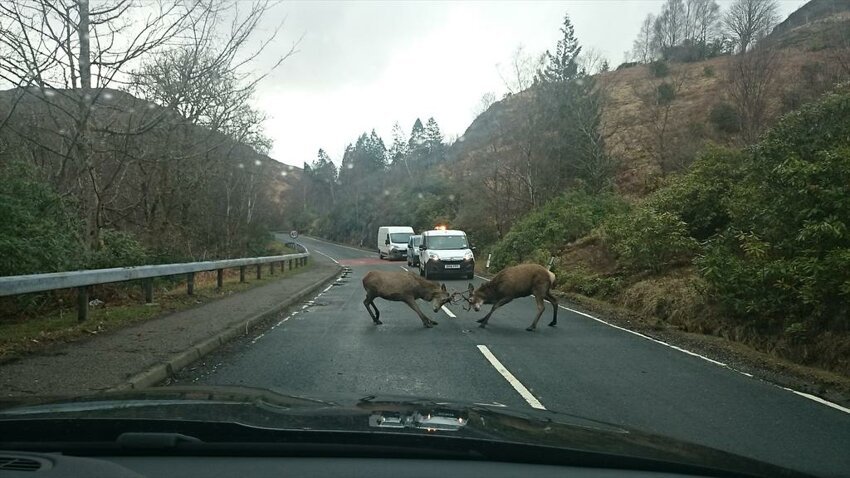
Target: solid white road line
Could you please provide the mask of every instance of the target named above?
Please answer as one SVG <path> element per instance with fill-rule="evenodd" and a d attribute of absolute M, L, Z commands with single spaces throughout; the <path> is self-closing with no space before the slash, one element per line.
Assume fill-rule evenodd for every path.
<path fill-rule="evenodd" d="M 751 378 L 755 378 L 752 374 L 738 370 L 725 363 L 717 361 L 696 353 L 654 338 L 610 323 L 583 312 L 559 305 L 559 307 L 563 309 L 591 319 L 619 330 L 621 330 L 653 342 L 660 344 L 678 351 L 698 358 Z M 795 390 L 769 382 L 767 382 L 777 387 L 791 392 L 800 396 L 843 412 L 850 414 L 850 409 L 847 408 L 813 395 Z"/>
<path fill-rule="evenodd" d="M 443 312 L 444 312 L 451 318 L 456 318 L 456 315 L 449 309 L 444 305 L 442 307 Z"/>
<path fill-rule="evenodd" d="M 547 410 L 516 377 L 509 371 L 502 364 L 492 353 L 486 345 L 477 345 L 477 347 L 485 357 L 491 364 L 526 401 L 530 406 L 536 409 Z"/>
<path fill-rule="evenodd" d="M 334 262 L 334 263 L 339 264 L 339 262 L 334 258 L 323 252 L 318 250 L 319 249 L 313 249 L 313 251 L 318 253 L 328 258 Z"/>
<path fill-rule="evenodd" d="M 843 412 L 850 414 L 850 409 L 846 408 L 834 403 L 813 395 L 807 393 L 801 392 L 785 387 L 780 387 L 793 393 L 830 407 Z"/>
<path fill-rule="evenodd" d="M 402 269 L 408 272 L 410 271 L 406 268 L 407 267 L 402 266 L 398 266 Z"/>

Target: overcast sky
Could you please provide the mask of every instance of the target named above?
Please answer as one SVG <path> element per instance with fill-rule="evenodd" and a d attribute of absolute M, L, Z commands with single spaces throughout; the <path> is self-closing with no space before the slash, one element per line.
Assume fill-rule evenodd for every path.
<path fill-rule="evenodd" d="M 300 36 L 299 50 L 260 85 L 254 104 L 269 116 L 264 128 L 274 142 L 270 156 L 279 161 L 298 166 L 315 159 L 318 149 L 323 147 L 338 164 L 345 147 L 363 132 L 375 129 L 389 147 L 391 127 L 397 120 L 407 134 L 416 118 L 435 117 L 446 137 L 461 136 L 474 118 L 474 111 L 484 92 L 494 92 L 499 99 L 506 90 L 498 73 L 497 64 L 508 64 L 512 53 L 521 43 L 531 54 L 554 48 L 560 36 L 559 28 L 565 13 L 570 15 L 579 41 L 585 49 L 592 47 L 608 58 L 613 68 L 623 61 L 646 13 L 658 13 L 663 1 L 641 0 L 572 0 L 568 1 L 426 2 L 287 1 L 274 7 L 266 16 L 270 26 L 286 16 L 285 27 L 270 52 L 286 50 Z M 804 4 L 805 0 L 780 0 L 781 19 Z M 724 11 L 730 1 L 718 1 Z"/>

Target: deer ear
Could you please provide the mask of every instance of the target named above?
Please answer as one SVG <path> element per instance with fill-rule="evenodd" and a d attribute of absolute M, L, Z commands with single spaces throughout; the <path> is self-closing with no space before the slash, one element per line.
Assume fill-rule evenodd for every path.
<path fill-rule="evenodd" d="M 445 284 L 443 284 L 445 283 L 441 284 L 441 290 L 443 291 L 447 291 Z"/>

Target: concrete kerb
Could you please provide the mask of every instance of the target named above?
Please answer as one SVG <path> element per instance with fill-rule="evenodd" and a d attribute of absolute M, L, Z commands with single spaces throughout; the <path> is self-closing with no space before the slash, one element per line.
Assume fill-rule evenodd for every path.
<path fill-rule="evenodd" d="M 249 329 L 275 316 L 281 311 L 310 297 L 319 289 L 335 279 L 342 271 L 342 267 L 336 267 L 334 271 L 315 283 L 303 289 L 284 301 L 261 313 L 243 320 L 221 331 L 215 335 L 193 345 L 188 349 L 173 356 L 165 362 L 153 366 L 133 376 L 125 382 L 110 389 L 112 391 L 147 388 L 171 377 L 179 371 L 195 361 L 207 355 L 233 339 L 247 333 Z"/>

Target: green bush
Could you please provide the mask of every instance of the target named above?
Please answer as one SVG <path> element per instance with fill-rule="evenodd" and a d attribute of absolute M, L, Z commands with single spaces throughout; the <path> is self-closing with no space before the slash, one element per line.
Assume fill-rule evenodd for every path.
<path fill-rule="evenodd" d="M 0 183 L 0 276 L 52 272 L 73 269 L 81 266 L 80 224 L 71 213 L 68 206 L 49 185 L 38 180 L 34 169 L 22 163 L 11 163 L 0 168 L 0 175 L 3 179 Z"/>
<path fill-rule="evenodd" d="M 708 243 L 697 264 L 718 300 L 734 315 L 760 317 L 766 323 L 785 327 L 794 323 L 815 324 L 817 328 L 847 329 L 850 325 L 850 232 L 847 225 L 850 220 L 850 94 L 832 94 L 783 118 L 762 140 L 744 156 L 741 179 L 734 184 L 728 203 L 730 221 L 727 231 Z"/>
<path fill-rule="evenodd" d="M 731 104 L 724 102 L 714 104 L 709 114 L 709 121 L 716 127 L 718 131 L 729 134 L 738 133 L 741 129 L 741 124 L 739 116 L 736 109 Z"/>
<path fill-rule="evenodd" d="M 701 153 L 691 166 L 687 173 L 673 178 L 666 186 L 660 189 L 647 199 L 647 204 L 655 210 L 672 213 L 685 222 L 688 234 L 698 240 L 703 241 L 720 232 L 730 223 L 729 210 L 730 191 L 741 178 L 741 170 L 742 154 L 736 151 L 715 147 L 709 147 Z"/>
<path fill-rule="evenodd" d="M 652 62 L 648 65 L 651 73 L 656 77 L 659 78 L 667 76 L 669 73 L 669 67 L 667 63 L 661 60 L 657 60 Z"/>
<path fill-rule="evenodd" d="M 86 265 L 86 269 L 95 269 L 144 265 L 148 263 L 149 259 L 148 253 L 144 246 L 128 232 L 105 229 L 101 231 L 102 246 L 98 250 L 90 252 Z"/>
<path fill-rule="evenodd" d="M 666 82 L 662 82 L 657 88 L 656 93 L 657 103 L 661 105 L 665 105 L 670 103 L 674 100 L 676 95 L 675 90 L 672 84 Z"/>
<path fill-rule="evenodd" d="M 697 251 L 698 242 L 687 234 L 687 224 L 674 214 L 667 212 L 659 212 L 645 205 L 641 205 L 628 212 L 612 216 L 603 222 L 601 232 L 605 245 L 618 256 L 618 261 L 620 265 L 632 270 L 642 270 L 659 271 L 678 261 L 688 259 Z"/>
<path fill-rule="evenodd" d="M 570 192 L 550 202 L 519 220 L 505 236 L 493 249 L 492 269 L 499 270 L 507 266 L 529 260 L 539 261 L 557 253 L 565 245 L 585 235 L 599 223 L 607 215 L 625 209 L 624 201 L 614 194 L 603 194 L 593 195 L 583 192 Z"/>

